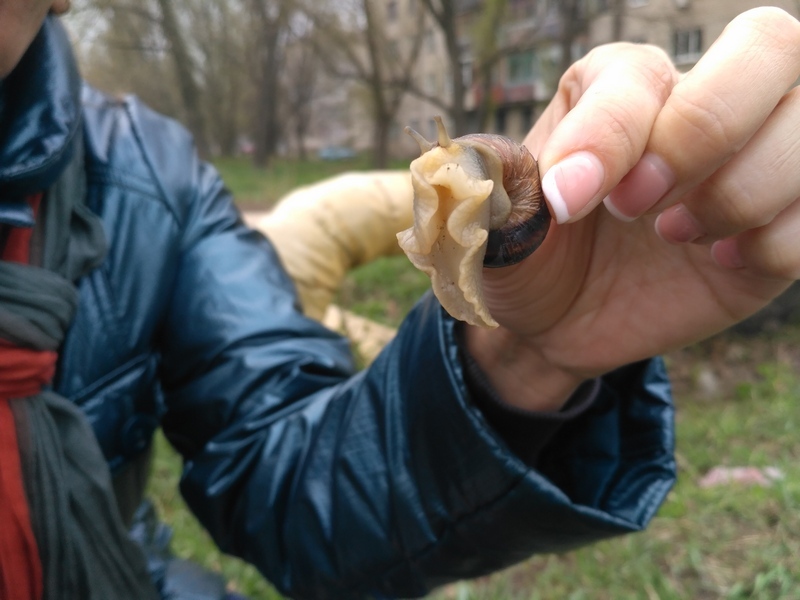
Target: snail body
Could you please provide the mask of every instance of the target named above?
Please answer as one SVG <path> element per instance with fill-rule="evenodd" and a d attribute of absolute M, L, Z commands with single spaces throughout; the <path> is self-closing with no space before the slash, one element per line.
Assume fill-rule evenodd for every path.
<path fill-rule="evenodd" d="M 483 296 L 481 271 L 483 267 L 503 267 L 521 261 L 536 249 L 544 239 L 551 220 L 541 190 L 537 163 L 526 148 L 505 137 L 489 134 L 472 134 L 450 140 L 441 119 L 437 117 L 438 143 L 429 142 L 410 128 L 405 129 L 420 144 L 421 156 L 410 165 L 414 195 L 414 224 L 397 235 L 399 244 L 414 265 L 430 276 L 434 292 L 444 308 L 454 317 L 475 325 L 496 327 L 497 323 L 486 308 Z"/>

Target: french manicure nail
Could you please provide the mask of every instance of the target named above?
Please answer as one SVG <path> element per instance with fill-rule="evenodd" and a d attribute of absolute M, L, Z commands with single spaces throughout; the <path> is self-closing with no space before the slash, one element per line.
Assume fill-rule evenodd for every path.
<path fill-rule="evenodd" d="M 599 193 L 605 177 L 603 164 L 596 156 L 588 152 L 582 151 L 569 156 L 550 168 L 545 174 L 541 182 L 543 192 L 550 205 L 557 223 L 562 224 L 568 221 L 570 217 L 576 214 Z"/>
<path fill-rule="evenodd" d="M 603 202 L 606 208 L 609 212 L 613 216 L 617 219 L 624 222 L 630 222 L 636 219 L 634 217 L 630 217 L 620 212 L 612 202 L 610 195 L 604 198 Z"/>
<path fill-rule="evenodd" d="M 682 203 L 667 209 L 658 216 L 655 223 L 656 233 L 665 241 L 669 243 L 679 244 L 692 242 L 702 237 L 705 233 L 702 227 L 686 207 Z"/>
<path fill-rule="evenodd" d="M 732 269 L 739 269 L 746 266 L 740 251 L 737 241 L 731 237 L 727 239 L 721 240 L 714 243 L 711 247 L 711 255 L 715 262 L 722 267 Z"/>
<path fill-rule="evenodd" d="M 670 167 L 659 157 L 652 153 L 646 153 L 624 178 L 619 183 L 604 201 L 607 208 L 612 215 L 621 220 L 630 221 L 639 217 L 652 207 L 671 189 L 675 182 L 675 178 Z"/>

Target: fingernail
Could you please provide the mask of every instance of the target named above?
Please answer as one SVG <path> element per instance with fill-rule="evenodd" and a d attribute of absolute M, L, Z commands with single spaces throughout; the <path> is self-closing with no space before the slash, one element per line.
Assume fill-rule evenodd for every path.
<path fill-rule="evenodd" d="M 569 156 L 552 167 L 547 171 L 542 179 L 542 190 L 552 209 L 556 222 L 560 224 L 567 222 L 571 216 L 576 214 L 597 195 L 601 188 L 604 180 L 604 167 L 600 160 L 591 153 L 583 151 Z"/>
<path fill-rule="evenodd" d="M 739 269 L 745 267 L 745 263 L 739 250 L 738 244 L 735 239 L 731 238 L 715 242 L 711 247 L 711 254 L 714 261 L 720 266 L 731 269 Z"/>
<path fill-rule="evenodd" d="M 617 218 L 624 221 L 630 221 L 642 215 L 655 205 L 674 185 L 675 178 L 669 166 L 659 157 L 652 153 L 646 153 L 639 161 L 611 192 L 604 202 L 610 213 Z"/>
<path fill-rule="evenodd" d="M 656 232 L 664 241 L 675 244 L 686 243 L 692 242 L 702 237 L 705 233 L 703 229 L 695 218 L 683 204 L 679 204 L 666 210 L 659 215 L 656 220 L 655 225 Z"/>

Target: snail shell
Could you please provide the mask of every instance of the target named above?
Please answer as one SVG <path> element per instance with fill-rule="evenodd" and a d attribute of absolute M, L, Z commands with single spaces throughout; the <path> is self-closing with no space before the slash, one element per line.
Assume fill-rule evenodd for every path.
<path fill-rule="evenodd" d="M 421 156 L 410 165 L 414 195 L 414 224 L 397 235 L 399 244 L 414 265 L 430 276 L 434 292 L 444 308 L 454 317 L 474 325 L 496 327 L 497 323 L 486 308 L 483 296 L 481 271 L 483 267 L 503 267 L 519 262 L 541 245 L 549 228 L 550 218 L 541 189 L 537 163 L 526 148 L 505 137 L 491 134 L 471 134 L 451 140 L 440 117 L 436 117 L 438 140 L 433 144 L 408 127 L 406 131 L 420 144 Z"/>

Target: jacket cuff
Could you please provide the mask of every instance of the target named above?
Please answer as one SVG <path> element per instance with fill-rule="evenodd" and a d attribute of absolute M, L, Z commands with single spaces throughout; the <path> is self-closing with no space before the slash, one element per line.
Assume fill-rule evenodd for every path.
<path fill-rule="evenodd" d="M 469 398 L 480 411 L 491 428 L 505 441 L 509 448 L 513 452 L 529 466 L 535 468 L 542 450 L 558 432 L 564 424 L 576 419 L 585 413 L 597 399 L 601 388 L 601 382 L 599 378 L 587 381 L 578 388 L 559 411 L 541 411 L 537 412 L 520 409 L 505 402 L 490 382 L 488 377 L 466 348 L 463 336 L 464 326 L 458 322 L 454 326 L 454 336 L 459 349 L 459 355 L 463 368 L 464 379 L 469 393 Z"/>

